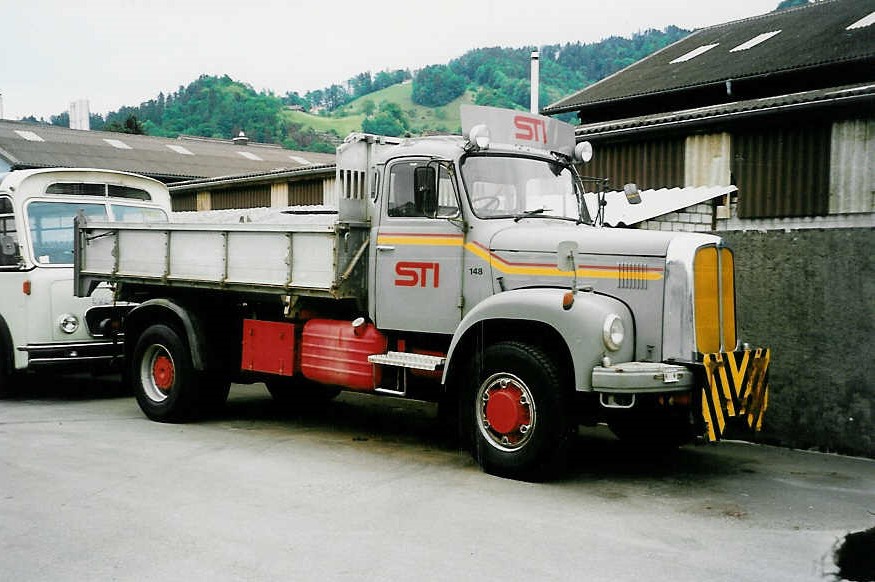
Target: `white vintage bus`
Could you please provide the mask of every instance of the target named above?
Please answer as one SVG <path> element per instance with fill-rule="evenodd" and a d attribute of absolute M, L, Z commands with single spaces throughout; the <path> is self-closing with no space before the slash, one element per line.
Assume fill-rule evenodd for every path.
<path fill-rule="evenodd" d="M 75 297 L 73 291 L 74 218 L 79 213 L 96 220 L 167 222 L 170 214 L 170 197 L 166 186 L 157 180 L 129 173 L 98 169 L 55 168 L 51 169 L 18 170 L 0 174 L 0 395 L 23 370 L 52 366 L 60 370 L 91 369 L 110 362 L 121 353 L 121 343 L 112 330 L 127 306 L 114 304 L 112 289 L 101 286 L 87 298 Z"/>

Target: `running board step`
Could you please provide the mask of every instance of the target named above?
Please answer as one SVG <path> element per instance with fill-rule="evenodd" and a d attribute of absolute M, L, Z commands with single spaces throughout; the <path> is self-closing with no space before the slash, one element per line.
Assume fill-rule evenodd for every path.
<path fill-rule="evenodd" d="M 446 358 L 437 356 L 400 352 L 390 351 L 385 354 L 374 354 L 368 356 L 368 361 L 374 364 L 431 371 L 436 370 L 444 365 Z"/>

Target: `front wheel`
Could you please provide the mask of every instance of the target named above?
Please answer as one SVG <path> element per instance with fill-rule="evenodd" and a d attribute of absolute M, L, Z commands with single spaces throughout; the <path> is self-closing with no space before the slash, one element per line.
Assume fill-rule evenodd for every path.
<path fill-rule="evenodd" d="M 129 372 L 138 403 L 147 417 L 158 422 L 180 422 L 192 419 L 198 411 L 198 384 L 188 345 L 175 329 L 162 323 L 148 327 L 140 336 L 134 350 Z"/>
<path fill-rule="evenodd" d="M 501 476 L 537 480 L 552 477 L 564 462 L 573 427 L 571 411 L 572 395 L 556 361 L 540 347 L 520 342 L 508 341 L 494 344 L 484 349 L 482 365 L 474 371 L 467 392 L 467 410 L 473 414 L 472 437 L 475 458 L 485 471 Z"/>

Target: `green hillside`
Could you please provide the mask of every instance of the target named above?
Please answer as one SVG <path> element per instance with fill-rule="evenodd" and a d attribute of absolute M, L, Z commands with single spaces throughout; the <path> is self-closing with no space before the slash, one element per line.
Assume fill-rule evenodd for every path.
<path fill-rule="evenodd" d="M 254 141 L 280 144 L 291 149 L 332 152 L 337 142 L 354 130 L 397 136 L 406 134 L 455 133 L 460 129 L 459 106 L 466 103 L 523 109 L 528 109 L 530 87 L 529 72 L 531 47 L 513 48 L 492 47 L 472 50 L 444 65 L 428 65 L 414 74 L 403 70 L 361 73 L 346 82 L 300 94 L 292 91 L 280 97 L 269 91 L 256 92 L 251 86 L 226 76 L 204 76 L 168 95 L 162 94 L 137 106 L 126 106 L 104 117 L 91 115 L 92 129 L 173 137 L 183 134 L 229 139 L 242 131 Z M 546 105 L 573 93 L 686 36 L 689 32 L 672 26 L 662 30 L 649 30 L 627 38 L 611 37 L 592 44 L 572 43 L 539 47 L 541 56 L 539 104 Z M 69 118 L 66 113 L 51 117 L 51 123 L 67 126 Z"/>

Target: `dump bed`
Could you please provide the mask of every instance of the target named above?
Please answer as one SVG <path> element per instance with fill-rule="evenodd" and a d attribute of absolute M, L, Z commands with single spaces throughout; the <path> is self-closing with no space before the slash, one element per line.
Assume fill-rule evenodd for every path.
<path fill-rule="evenodd" d="M 125 224 L 77 220 L 75 246 L 76 294 L 82 296 L 101 280 L 129 287 L 187 287 L 230 290 L 245 293 L 322 296 L 336 298 L 361 298 L 365 295 L 364 281 L 368 235 L 367 223 L 341 222 L 335 216 L 293 224 L 207 224 L 147 223 Z"/>

